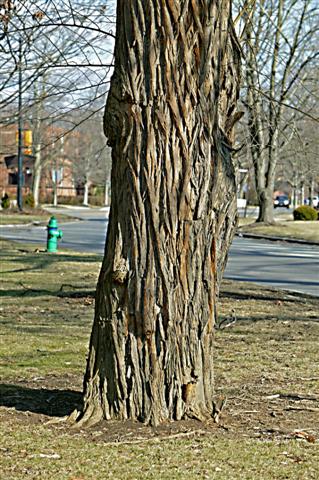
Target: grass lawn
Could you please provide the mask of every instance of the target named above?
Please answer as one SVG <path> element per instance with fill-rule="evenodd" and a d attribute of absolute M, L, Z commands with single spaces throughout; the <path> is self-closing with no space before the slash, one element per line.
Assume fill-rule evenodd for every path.
<path fill-rule="evenodd" d="M 102 422 L 88 429 L 71 428 L 66 417 L 75 409 L 81 408 L 81 391 L 94 305 L 94 292 L 101 260 L 98 255 L 62 251 L 54 255 L 34 251 L 35 247 L 3 241 L 1 253 L 0 379 L 0 480 L 37 479 L 71 480 L 138 479 L 266 479 L 319 479 L 319 351 L 319 298 L 273 290 L 246 283 L 224 282 L 220 302 L 220 320 L 234 313 L 238 319 L 232 326 L 216 331 L 215 366 L 216 396 L 226 395 L 227 402 L 219 424 L 190 421 L 175 422 L 152 428 L 133 422 Z"/>
<path fill-rule="evenodd" d="M 300 239 L 319 243 L 319 221 L 298 221 L 278 219 L 275 225 L 267 225 L 252 223 L 251 218 L 240 218 L 239 223 L 239 230 L 244 233 L 251 233 L 263 235 Z"/>
<path fill-rule="evenodd" d="M 2 209 L 0 212 L 0 225 L 21 225 L 28 224 L 43 225 L 47 225 L 49 220 L 52 215 L 47 211 L 40 209 L 36 209 L 30 210 L 26 209 L 22 212 L 16 210 L 10 209 L 6 210 Z M 60 214 L 55 215 L 59 223 L 67 221 L 78 220 L 78 219 L 66 215 Z"/>

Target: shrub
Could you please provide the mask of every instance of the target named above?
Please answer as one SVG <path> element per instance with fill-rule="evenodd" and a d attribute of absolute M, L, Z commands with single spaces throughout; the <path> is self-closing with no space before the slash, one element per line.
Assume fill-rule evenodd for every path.
<path fill-rule="evenodd" d="M 104 206 L 104 195 L 97 195 L 93 196 L 89 196 L 89 204 L 93 206 Z"/>
<path fill-rule="evenodd" d="M 91 192 L 90 192 L 92 196 L 96 196 L 101 197 L 104 195 L 105 187 L 103 186 L 97 186 L 90 188 Z"/>
<path fill-rule="evenodd" d="M 83 195 L 78 195 L 75 197 L 63 196 L 59 196 L 58 199 L 58 205 L 62 205 L 83 206 Z M 89 205 L 94 206 L 103 206 L 104 204 L 104 195 L 99 196 L 95 196 L 89 195 L 89 202 L 88 200 Z"/>
<path fill-rule="evenodd" d="M 10 207 L 10 199 L 7 193 L 5 193 L 1 200 L 1 205 L 3 209 L 9 209 Z"/>
<path fill-rule="evenodd" d="M 35 203 L 34 198 L 32 193 L 30 193 L 26 195 L 23 200 L 26 207 L 33 208 L 35 207 Z"/>
<path fill-rule="evenodd" d="M 59 196 L 58 199 L 58 204 L 62 205 L 81 206 L 83 202 L 83 196 L 73 196 L 75 197 L 69 196 Z"/>
<path fill-rule="evenodd" d="M 313 207 L 305 205 L 304 205 L 295 209 L 293 213 L 294 220 L 311 221 L 317 220 L 318 218 L 318 213 Z"/>

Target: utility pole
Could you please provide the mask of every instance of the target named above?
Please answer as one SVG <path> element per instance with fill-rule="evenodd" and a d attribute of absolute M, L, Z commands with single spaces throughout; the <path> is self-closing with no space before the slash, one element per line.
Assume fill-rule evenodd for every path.
<path fill-rule="evenodd" d="M 18 94 L 19 92 L 18 99 L 18 167 L 17 198 L 17 202 L 19 210 L 23 210 L 23 200 L 22 196 L 23 178 L 23 129 L 22 106 L 22 40 L 20 37 L 19 42 L 19 51 L 18 74 L 18 83 L 19 87 Z"/>

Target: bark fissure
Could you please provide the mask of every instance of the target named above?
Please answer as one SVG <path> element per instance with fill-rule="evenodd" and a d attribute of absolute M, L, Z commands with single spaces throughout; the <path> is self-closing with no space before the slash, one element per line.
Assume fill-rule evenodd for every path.
<path fill-rule="evenodd" d="M 236 191 L 234 170 L 230 154 L 232 127 L 225 125 L 237 102 L 239 79 L 239 51 L 231 31 L 230 1 L 222 1 L 118 0 L 115 68 L 105 114 L 105 131 L 112 149 L 112 190 L 111 209 L 104 260 L 97 289 L 96 312 L 84 385 L 85 396 L 83 421 L 99 418 L 131 418 L 154 424 L 171 419 L 180 419 L 186 416 L 202 419 L 211 415 L 213 408 L 213 333 L 219 284 L 234 230 L 236 210 Z"/>

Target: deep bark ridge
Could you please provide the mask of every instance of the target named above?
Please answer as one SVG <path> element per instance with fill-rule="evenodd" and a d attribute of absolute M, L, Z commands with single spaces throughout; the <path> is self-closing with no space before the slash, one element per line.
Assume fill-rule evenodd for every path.
<path fill-rule="evenodd" d="M 115 69 L 105 111 L 105 131 L 112 149 L 112 200 L 105 254 L 97 289 L 96 308 L 84 385 L 84 410 L 79 421 L 92 423 L 102 419 L 135 419 L 155 425 L 164 421 L 190 417 L 202 419 L 209 417 L 213 410 L 213 331 L 219 285 L 236 221 L 236 195 L 235 174 L 231 156 L 232 133 L 239 85 L 240 53 L 231 22 L 230 2 L 213 0 L 118 0 Z"/>

